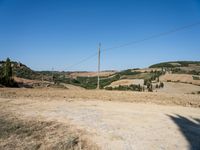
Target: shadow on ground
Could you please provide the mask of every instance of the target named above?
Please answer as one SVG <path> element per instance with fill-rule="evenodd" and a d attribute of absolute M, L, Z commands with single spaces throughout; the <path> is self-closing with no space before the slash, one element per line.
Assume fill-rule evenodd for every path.
<path fill-rule="evenodd" d="M 197 119 L 193 118 L 194 121 L 192 121 L 185 117 L 178 115 L 176 117 L 169 115 L 168 115 L 179 128 L 180 130 L 183 134 L 187 140 L 190 145 L 190 150 L 200 150 L 200 119 Z"/>

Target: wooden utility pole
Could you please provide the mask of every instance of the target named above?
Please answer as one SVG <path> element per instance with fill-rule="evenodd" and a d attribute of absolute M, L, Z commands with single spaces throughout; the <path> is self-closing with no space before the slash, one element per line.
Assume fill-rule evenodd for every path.
<path fill-rule="evenodd" d="M 97 89 L 101 88 L 100 87 L 100 76 L 99 78 L 100 70 L 100 53 L 101 43 L 99 43 L 98 54 L 98 76 L 97 85 Z"/>

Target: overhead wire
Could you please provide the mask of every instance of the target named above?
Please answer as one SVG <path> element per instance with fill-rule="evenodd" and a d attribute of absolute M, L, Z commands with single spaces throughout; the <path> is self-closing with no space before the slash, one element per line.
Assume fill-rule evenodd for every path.
<path fill-rule="evenodd" d="M 179 31 L 184 30 L 188 28 L 194 27 L 195 26 L 200 25 L 200 21 L 187 25 L 177 28 L 164 32 L 158 33 L 160 34 L 155 34 L 148 37 L 142 39 L 129 42 L 116 46 L 111 47 L 107 48 L 101 50 L 101 52 L 104 52 L 120 48 L 135 44 L 139 43 L 153 39 L 154 39 L 164 36 L 174 33 Z M 89 60 L 94 57 L 98 55 L 98 52 L 97 52 L 93 53 L 93 54 L 86 57 L 82 59 L 76 63 L 73 64 L 67 67 L 67 68 L 71 68 L 78 65 L 83 63 L 84 62 Z"/>

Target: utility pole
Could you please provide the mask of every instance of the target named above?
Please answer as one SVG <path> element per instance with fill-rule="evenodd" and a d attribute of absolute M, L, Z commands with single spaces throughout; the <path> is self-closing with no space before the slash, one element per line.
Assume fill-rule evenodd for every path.
<path fill-rule="evenodd" d="M 99 43 L 98 54 L 98 76 L 97 85 L 97 89 L 99 89 L 100 85 L 100 76 L 99 78 L 100 70 L 100 53 L 101 43 Z"/>
<path fill-rule="evenodd" d="M 42 75 L 42 87 L 44 87 L 44 81 L 43 72 Z"/>
<path fill-rule="evenodd" d="M 52 82 L 54 82 L 54 68 L 52 66 Z"/>

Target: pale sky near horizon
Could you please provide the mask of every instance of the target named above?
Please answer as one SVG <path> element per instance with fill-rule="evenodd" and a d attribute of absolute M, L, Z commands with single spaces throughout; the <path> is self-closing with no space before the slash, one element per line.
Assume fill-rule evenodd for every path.
<path fill-rule="evenodd" d="M 9 57 L 15 61 L 19 61 L 25 64 L 35 70 L 50 70 L 52 69 L 62 71 L 77 70 L 84 71 L 97 71 L 97 56 L 94 57 L 78 65 L 75 65 L 70 68 L 68 67 L 91 55 L 97 51 L 98 43 L 102 42 L 102 49 L 120 45 L 126 43 L 143 39 L 147 37 L 171 30 L 200 21 L 200 0 L 108 0 L 75 0 L 71 1 L 59 0 L 0 0 L 0 61 Z M 111 50 L 101 54 L 101 70 L 121 70 L 129 68 L 139 68 L 147 67 L 152 64 L 165 61 L 186 60 L 200 60 L 200 24 L 192 27 L 170 34 L 138 43 Z"/>

